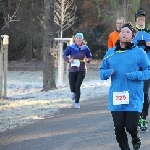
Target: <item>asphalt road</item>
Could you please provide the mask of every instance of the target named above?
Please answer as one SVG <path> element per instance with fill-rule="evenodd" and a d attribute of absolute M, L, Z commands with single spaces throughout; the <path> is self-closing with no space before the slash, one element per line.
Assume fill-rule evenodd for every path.
<path fill-rule="evenodd" d="M 60 111 L 46 119 L 34 122 L 35 123 L 25 125 L 21 127 L 11 130 L 9 130 L 3 133 L 0 133 L 0 150 L 120 150 L 116 141 L 114 132 L 113 127 L 113 121 L 110 113 L 107 109 L 107 97 L 103 97 L 101 98 L 97 98 L 86 101 L 81 101 L 81 109 L 68 108 L 60 109 Z M 150 150 L 150 131 L 146 133 L 140 133 L 142 141 L 142 146 L 140 150 Z M 128 134 L 129 141 L 131 147 L 131 138 Z M 148 117 L 148 121 L 150 122 L 150 117 Z M 148 129 L 150 130 L 150 125 Z"/>

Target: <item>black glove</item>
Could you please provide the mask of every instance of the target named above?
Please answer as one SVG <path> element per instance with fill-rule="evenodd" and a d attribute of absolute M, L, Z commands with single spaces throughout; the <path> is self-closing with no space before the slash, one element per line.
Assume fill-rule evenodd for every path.
<path fill-rule="evenodd" d="M 147 45 L 144 49 L 144 51 L 148 52 L 150 49 L 149 45 L 148 47 Z"/>
<path fill-rule="evenodd" d="M 138 40 L 137 46 L 146 46 L 146 44 L 145 40 Z"/>

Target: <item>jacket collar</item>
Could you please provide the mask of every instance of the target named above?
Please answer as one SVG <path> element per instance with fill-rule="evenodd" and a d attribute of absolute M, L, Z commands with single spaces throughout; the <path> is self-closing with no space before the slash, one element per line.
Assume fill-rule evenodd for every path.
<path fill-rule="evenodd" d="M 119 39 L 118 41 L 117 39 L 115 51 L 123 51 L 130 50 L 136 46 L 132 43 L 130 41 L 125 48 L 121 48 L 120 43 Z"/>

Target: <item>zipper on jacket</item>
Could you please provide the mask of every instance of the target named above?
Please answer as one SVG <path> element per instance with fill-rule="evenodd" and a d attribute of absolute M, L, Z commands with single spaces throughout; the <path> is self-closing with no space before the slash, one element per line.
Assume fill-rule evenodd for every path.
<path fill-rule="evenodd" d="M 80 62 L 80 58 L 81 54 L 80 56 L 81 48 L 77 47 L 79 48 L 79 60 Z M 79 69 L 80 65 L 78 68 L 78 71 L 79 73 Z"/>

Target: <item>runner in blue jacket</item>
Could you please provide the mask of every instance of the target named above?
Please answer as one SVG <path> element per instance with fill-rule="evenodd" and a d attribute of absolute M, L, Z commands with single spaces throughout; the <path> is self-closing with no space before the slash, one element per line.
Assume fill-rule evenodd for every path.
<path fill-rule="evenodd" d="M 117 141 L 121 150 L 130 150 L 126 131 L 130 133 L 132 138 L 132 142 L 134 150 L 139 150 L 141 143 L 140 135 L 139 137 L 137 126 L 138 128 L 138 122 L 140 117 L 140 113 L 142 112 L 144 98 L 143 95 L 143 80 L 150 79 L 150 63 L 147 56 L 143 50 L 134 45 L 131 41 L 135 34 L 135 31 L 131 24 L 127 23 L 129 24 L 124 24 L 120 31 L 119 37 L 119 41 L 117 42 L 115 47 L 108 49 L 104 57 L 100 67 L 100 79 L 105 80 L 111 78 L 111 85 L 109 91 L 109 101 L 108 108 L 111 112 L 113 118 L 115 130 L 116 138 Z"/>
<path fill-rule="evenodd" d="M 150 61 L 150 29 L 145 27 L 145 12 L 141 10 L 138 10 L 135 15 L 136 27 L 138 31 L 132 42 L 139 47 L 142 48 L 147 55 Z M 148 117 L 149 101 L 149 93 L 148 95 L 150 84 L 150 80 L 145 80 L 144 83 L 144 102 L 142 111 L 139 122 L 139 126 L 142 132 L 143 131 L 149 131 L 147 130 L 148 126 L 148 123 L 146 119 L 147 115 Z"/>

